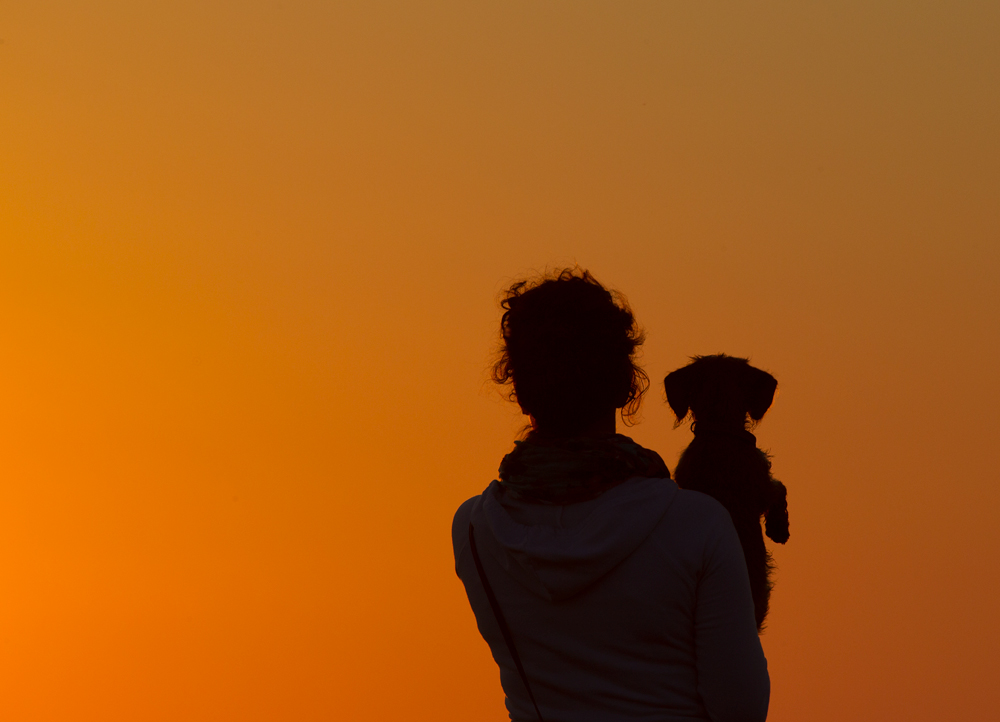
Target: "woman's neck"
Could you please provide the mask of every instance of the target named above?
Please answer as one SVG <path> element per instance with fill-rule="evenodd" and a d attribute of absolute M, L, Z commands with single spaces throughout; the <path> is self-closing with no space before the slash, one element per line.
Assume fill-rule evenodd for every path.
<path fill-rule="evenodd" d="M 617 409 L 612 409 L 607 413 L 602 413 L 590 423 L 575 431 L 571 436 L 580 437 L 596 437 L 612 435 L 616 434 Z M 554 434 L 543 425 L 540 426 L 538 422 L 533 416 L 529 416 L 532 432 L 545 436 L 568 436 L 564 433 Z"/>

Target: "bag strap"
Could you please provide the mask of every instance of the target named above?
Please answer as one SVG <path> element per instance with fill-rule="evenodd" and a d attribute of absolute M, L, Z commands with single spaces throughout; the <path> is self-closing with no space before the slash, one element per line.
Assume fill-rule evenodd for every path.
<path fill-rule="evenodd" d="M 504 617 L 498 601 L 490 585 L 485 572 L 477 549 L 473 526 L 470 521 L 469 530 L 469 536 L 470 546 L 477 571 L 502 635 L 515 664 L 517 670 L 530 698 L 540 722 L 544 722 L 543 718 L 531 689 L 529 682 L 516 649 L 513 639 Z"/>

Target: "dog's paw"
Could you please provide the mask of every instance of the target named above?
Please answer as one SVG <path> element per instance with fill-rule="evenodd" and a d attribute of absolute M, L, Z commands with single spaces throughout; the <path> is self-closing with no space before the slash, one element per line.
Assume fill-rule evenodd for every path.
<path fill-rule="evenodd" d="M 765 524 L 764 534 L 767 534 L 768 538 L 781 544 L 784 544 L 788 539 L 790 535 L 788 531 L 788 527 L 776 531 L 770 528 Z"/>
<path fill-rule="evenodd" d="M 787 507 L 779 510 L 769 510 L 765 517 L 765 533 L 769 538 L 778 543 L 783 544 L 787 542 L 790 536 Z"/>
<path fill-rule="evenodd" d="M 769 538 L 778 543 L 782 544 L 786 543 L 790 536 L 788 510 L 784 490 L 784 486 L 777 482 L 782 492 L 780 497 L 774 501 L 770 507 L 765 513 L 765 533 Z"/>

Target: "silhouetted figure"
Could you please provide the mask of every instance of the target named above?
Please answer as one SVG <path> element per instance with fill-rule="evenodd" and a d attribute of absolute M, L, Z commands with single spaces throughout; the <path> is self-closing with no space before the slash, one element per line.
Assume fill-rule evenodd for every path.
<path fill-rule="evenodd" d="M 516 722 L 594 722 L 608 720 L 763 721 L 768 708 L 769 678 L 753 615 L 753 604 L 738 537 L 726 509 L 707 495 L 678 489 L 659 455 L 614 432 L 619 408 L 626 423 L 636 411 L 648 381 L 634 359 L 643 337 L 623 297 L 606 290 L 587 272 L 571 269 L 534 281 L 514 284 L 502 298 L 501 355 L 494 368 L 495 381 L 512 384 L 511 396 L 531 419 L 531 430 L 502 461 L 498 479 L 456 511 L 452 531 L 457 573 L 463 582 L 480 631 L 497 662 L 510 716 Z"/>
<path fill-rule="evenodd" d="M 695 437 L 680 457 L 674 478 L 680 487 L 706 493 L 721 502 L 730 513 L 742 544 L 753 597 L 757 627 L 762 629 L 767 614 L 774 567 L 771 555 L 765 547 L 760 521 L 764 516 L 767 536 L 782 545 L 790 538 L 785 486 L 771 476 L 771 464 L 769 455 L 757 448 L 755 436 L 746 428 L 752 423 L 760 421 L 772 403 L 777 384 L 774 376 L 750 365 L 746 359 L 719 354 L 695 357 L 692 363 L 669 374 L 664 381 L 667 399 L 680 424 L 690 413 L 694 419 L 692 427 Z"/>

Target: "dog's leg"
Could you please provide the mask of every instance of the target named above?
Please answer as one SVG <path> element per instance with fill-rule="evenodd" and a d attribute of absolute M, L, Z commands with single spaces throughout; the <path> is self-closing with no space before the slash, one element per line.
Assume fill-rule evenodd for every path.
<path fill-rule="evenodd" d="M 784 544 L 790 538 L 789 521 L 787 505 L 787 491 L 785 485 L 776 480 L 771 480 L 771 499 L 765 514 L 765 528 L 767 536 L 777 543 Z"/>

